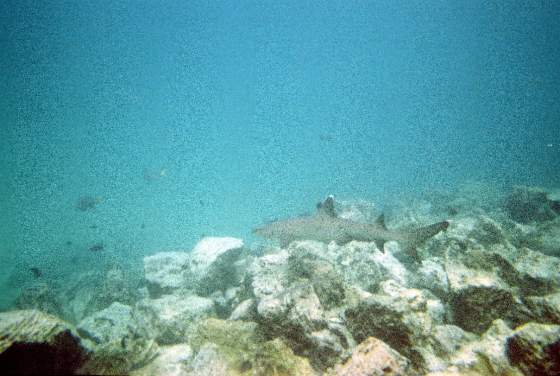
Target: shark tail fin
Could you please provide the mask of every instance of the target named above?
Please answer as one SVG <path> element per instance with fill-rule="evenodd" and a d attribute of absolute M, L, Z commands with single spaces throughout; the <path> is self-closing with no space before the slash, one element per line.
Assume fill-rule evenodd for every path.
<path fill-rule="evenodd" d="M 408 233 L 405 240 L 402 245 L 405 250 L 413 256 L 416 254 L 416 246 L 420 245 L 432 237 L 443 231 L 446 231 L 449 225 L 449 221 L 444 221 L 422 227 L 412 231 Z"/>

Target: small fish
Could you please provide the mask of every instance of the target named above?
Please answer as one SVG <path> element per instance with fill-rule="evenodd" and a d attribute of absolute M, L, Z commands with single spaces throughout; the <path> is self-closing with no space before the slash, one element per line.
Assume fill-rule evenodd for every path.
<path fill-rule="evenodd" d="M 145 223 L 142 223 L 140 227 L 141 229 L 145 229 L 146 226 Z"/>
<path fill-rule="evenodd" d="M 94 225 L 90 225 L 89 228 L 92 229 L 96 229 L 99 227 L 97 225 L 93 224 Z"/>
<path fill-rule="evenodd" d="M 84 195 L 79 198 L 75 205 L 78 210 L 82 211 L 86 211 L 90 210 L 95 209 L 96 205 L 102 202 L 104 198 L 98 197 L 93 197 L 89 195 Z"/>
<path fill-rule="evenodd" d="M 103 243 L 97 243 L 91 246 L 90 246 L 88 250 L 91 252 L 99 252 L 104 250 L 104 247 Z"/>
<path fill-rule="evenodd" d="M 43 274 L 41 270 L 39 268 L 35 267 L 30 267 L 29 270 L 33 275 L 36 279 L 41 278 Z"/>

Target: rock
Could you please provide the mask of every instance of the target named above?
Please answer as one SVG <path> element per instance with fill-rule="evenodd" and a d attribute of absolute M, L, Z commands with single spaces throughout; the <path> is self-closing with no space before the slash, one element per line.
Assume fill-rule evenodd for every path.
<path fill-rule="evenodd" d="M 506 253 L 504 257 L 508 260 L 517 273 L 517 286 L 521 288 L 525 293 L 534 294 L 544 294 L 552 292 L 560 288 L 560 258 L 546 255 L 527 248 L 522 248 L 514 252 Z"/>
<path fill-rule="evenodd" d="M 315 292 L 314 287 L 305 280 L 293 283 L 279 294 L 262 296 L 257 302 L 257 319 L 269 338 L 280 337 L 293 349 L 296 354 L 308 357 L 316 368 L 325 368 L 333 365 L 336 360 L 349 345 L 348 341 L 341 333 L 339 329 L 333 330 L 329 325 L 334 318 L 325 314 L 319 298 Z"/>
<path fill-rule="evenodd" d="M 361 343 L 353 350 L 351 358 L 341 365 L 337 365 L 334 369 L 329 372 L 329 375 L 346 376 L 354 376 L 365 375 L 372 376 L 409 375 L 413 372 L 410 368 L 409 361 L 382 341 L 372 337 L 370 337 Z"/>
<path fill-rule="evenodd" d="M 240 286 L 242 278 L 249 264 L 252 260 L 246 251 L 242 240 L 234 238 L 225 238 L 209 237 L 203 239 L 195 246 L 190 263 L 190 276 L 193 280 L 194 289 L 197 294 L 203 296 L 207 296 L 216 291 L 224 291 L 233 286 Z"/>
<path fill-rule="evenodd" d="M 260 343 L 264 342 L 264 338 L 257 332 L 257 324 L 253 322 L 228 321 L 210 318 L 203 320 L 196 324 L 189 339 L 190 344 L 196 352 L 202 348 L 204 344 L 210 342 L 217 346 L 219 352 L 227 362 L 230 368 L 235 369 L 241 369 L 248 366 L 243 365 L 246 362 L 250 362 L 250 358 L 255 352 Z"/>
<path fill-rule="evenodd" d="M 183 252 L 163 252 L 150 256 L 144 257 L 144 271 L 148 289 L 151 297 L 156 298 L 169 294 L 187 287 L 187 278 L 185 274 L 189 267 L 189 261 L 190 257 L 189 253 Z"/>
<path fill-rule="evenodd" d="M 449 292 L 449 288 L 447 276 L 443 263 L 434 258 L 432 259 L 422 260 L 421 265 L 411 277 L 413 280 L 412 285 L 417 288 L 429 290 L 435 295 L 441 298 L 446 298 Z"/>
<path fill-rule="evenodd" d="M 210 266 L 213 263 L 220 257 L 229 252 L 243 248 L 244 245 L 243 240 L 229 237 L 205 237 L 198 242 L 191 253 L 191 272 L 195 274 L 204 274 Z"/>
<path fill-rule="evenodd" d="M 176 294 L 184 294 L 189 291 L 206 297 L 217 290 L 225 290 L 229 287 L 239 285 L 241 281 L 241 276 L 247 266 L 245 258 L 241 258 L 244 252 L 242 239 L 228 238 L 207 237 L 199 241 L 192 252 L 167 252 L 159 253 L 144 258 L 144 271 L 148 289 L 152 298 L 158 298 L 163 295 Z"/>
<path fill-rule="evenodd" d="M 16 307 L 21 310 L 34 309 L 56 316 L 61 316 L 63 312 L 62 305 L 58 297 L 47 283 L 41 282 L 26 286 L 21 292 L 16 301 Z"/>
<path fill-rule="evenodd" d="M 197 321 L 207 317 L 215 315 L 214 303 L 211 299 L 201 297 L 194 295 L 181 296 L 169 295 L 165 295 L 157 299 L 145 299 L 139 302 L 135 308 L 135 313 L 138 321 L 148 332 L 151 337 L 156 339 L 161 344 L 175 344 L 185 342 L 187 336 L 191 328 Z"/>
<path fill-rule="evenodd" d="M 251 284 L 250 288 L 257 299 L 258 300 L 269 297 L 273 297 L 286 289 L 289 283 L 287 276 L 287 264 L 290 253 L 286 250 L 281 250 L 280 252 L 272 254 L 268 254 L 258 258 L 253 262 L 249 268 L 248 272 L 250 276 L 249 280 Z"/>
<path fill-rule="evenodd" d="M 19 310 L 0 313 L 0 368 L 4 374 L 48 374 L 55 375 L 76 373 L 90 355 L 73 327 L 53 316 L 36 310 Z"/>
<path fill-rule="evenodd" d="M 507 236 L 505 231 L 500 224 L 493 219 L 485 215 L 480 215 L 476 220 L 472 229 L 468 235 L 469 239 L 474 239 L 478 241 L 478 243 L 486 247 L 497 244 L 507 243 Z"/>
<path fill-rule="evenodd" d="M 379 294 L 374 295 L 345 310 L 346 324 L 357 343 L 363 341 L 370 337 L 375 337 L 385 342 L 411 360 L 413 366 L 417 369 L 422 370 L 428 367 L 437 360 L 432 359 L 434 351 L 430 339 L 436 325 L 443 325 L 444 309 L 440 301 L 426 292 L 415 289 L 406 289 L 391 281 L 383 283 Z"/>
<path fill-rule="evenodd" d="M 557 201 L 549 199 L 547 192 L 541 188 L 531 187 L 517 186 L 509 196 L 505 199 L 504 207 L 509 216 L 514 220 L 521 223 L 528 223 L 533 221 L 542 222 L 554 219 L 560 211 Z"/>
<path fill-rule="evenodd" d="M 343 304 L 345 297 L 345 285 L 343 280 L 334 267 L 332 263 L 325 259 L 320 258 L 313 253 L 305 249 L 292 250 L 288 259 L 287 272 L 287 277 L 289 281 L 296 281 L 307 280 L 312 286 L 321 304 L 326 310 Z"/>
<path fill-rule="evenodd" d="M 116 302 L 109 307 L 83 319 L 79 324 L 77 328 L 78 332 L 81 336 L 90 340 L 97 344 L 120 341 L 124 338 L 128 337 L 136 330 L 136 324 L 132 315 L 132 307 Z"/>
<path fill-rule="evenodd" d="M 160 347 L 159 355 L 150 363 L 147 365 L 130 373 L 131 376 L 150 376 L 154 375 L 163 376 L 188 376 L 188 363 L 193 359 L 193 352 L 190 346 L 186 344 L 178 344 L 176 345 Z"/>
<path fill-rule="evenodd" d="M 483 270 L 470 268 L 457 261 L 449 261 L 446 266 L 450 290 L 449 308 L 453 323 L 465 330 L 480 334 L 487 330 L 493 321 L 497 319 L 503 319 L 513 326 L 516 326 L 531 320 L 532 314 L 508 284 L 493 270 Z"/>
<path fill-rule="evenodd" d="M 406 269 L 394 256 L 400 252 L 399 245 L 395 242 L 386 242 L 387 252 L 378 249 L 374 242 L 359 242 L 353 241 L 343 246 L 329 245 L 329 251 L 335 253 L 334 265 L 336 269 L 348 284 L 360 287 L 363 291 L 374 292 L 382 281 L 389 279 L 393 279 L 404 285 L 407 284 L 408 273 Z"/>
<path fill-rule="evenodd" d="M 503 320 L 495 320 L 486 332 L 479 338 L 475 338 L 462 345 L 461 348 L 449 357 L 449 366 L 447 370 L 452 374 L 463 375 L 504 375 L 521 376 L 519 372 L 510 364 L 506 355 L 506 343 L 507 339 L 513 332 Z"/>
<path fill-rule="evenodd" d="M 231 374 L 228 370 L 227 360 L 220 354 L 217 345 L 210 343 L 205 343 L 201 348 L 188 368 L 188 375 L 193 376 L 230 376 Z"/>
<path fill-rule="evenodd" d="M 158 354 L 158 346 L 153 340 L 145 337 L 143 329 L 138 326 L 133 316 L 133 312 L 130 306 L 115 302 L 109 307 L 85 318 L 78 326 L 78 332 L 85 338 L 93 342 L 93 345 L 89 346 L 93 354 L 80 372 L 90 374 L 124 374 L 151 361 Z"/>
<path fill-rule="evenodd" d="M 315 292 L 314 287 L 304 280 L 293 284 L 279 295 L 265 297 L 259 300 L 257 306 L 257 320 L 270 338 L 280 337 L 293 349 L 296 354 L 309 358 L 315 368 L 323 369 L 332 366 L 350 345 L 350 341 L 345 335 L 344 326 L 337 317 L 336 311 L 327 313 L 322 306 L 319 298 Z"/>
<path fill-rule="evenodd" d="M 478 339 L 478 337 L 472 333 L 466 332 L 459 327 L 454 325 L 435 325 L 431 342 L 433 344 L 435 352 L 441 357 L 446 359 L 453 356 L 460 348 L 470 342 L 472 342 Z"/>
<path fill-rule="evenodd" d="M 66 302 L 62 307 L 63 312 L 62 317 L 73 323 L 77 324 L 88 315 L 106 307 L 98 307 L 96 300 L 99 288 L 103 283 L 103 274 L 97 270 L 88 272 L 80 273 L 69 277 L 62 286 L 63 288 L 58 295 L 58 300 Z"/>
<path fill-rule="evenodd" d="M 134 304 L 138 297 L 137 293 L 133 290 L 129 281 L 130 277 L 125 275 L 123 269 L 117 266 L 114 266 L 107 271 L 105 278 L 102 284 L 101 288 L 96 288 L 96 291 L 94 299 L 95 303 L 95 311 L 109 307 L 112 303 L 119 302 L 123 304 L 132 305 Z"/>
<path fill-rule="evenodd" d="M 238 320 L 251 321 L 255 319 L 256 313 L 256 304 L 254 299 L 246 299 L 238 305 L 236 307 L 230 315 L 229 320 Z"/>
<path fill-rule="evenodd" d="M 547 325 L 534 323 L 530 323 L 517 328 L 515 331 L 507 340 L 507 356 L 510 362 L 517 367 L 526 375 L 560 375 L 560 326 L 556 325 Z"/>
<path fill-rule="evenodd" d="M 539 323 L 548 324 L 553 324 L 560 325 L 560 293 L 557 293 L 544 296 L 534 296 L 526 298 L 525 302 L 528 307 L 533 313 L 535 317 L 535 321 Z"/>
<path fill-rule="evenodd" d="M 214 319 L 209 319 L 199 322 L 190 339 L 192 345 L 195 350 L 199 350 L 197 357 L 202 359 L 211 358 L 221 367 L 215 372 L 220 372 L 225 370 L 226 374 L 244 374 L 267 375 L 271 374 L 292 375 L 310 375 L 314 374 L 309 364 L 305 359 L 295 356 L 291 350 L 280 340 L 267 341 L 258 330 L 257 324 L 251 322 L 229 321 Z M 201 362 L 204 366 L 199 365 L 192 368 L 204 372 L 208 362 Z"/>

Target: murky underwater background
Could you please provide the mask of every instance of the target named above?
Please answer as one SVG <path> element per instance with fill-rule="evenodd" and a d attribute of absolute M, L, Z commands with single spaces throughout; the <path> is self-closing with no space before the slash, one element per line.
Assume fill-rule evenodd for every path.
<path fill-rule="evenodd" d="M 160 251 L 189 250 L 205 235 L 239 237 L 252 244 L 251 229 L 268 220 L 312 212 L 316 203 L 330 193 L 343 200 L 371 200 L 379 211 L 436 192 L 453 192 L 472 180 L 495 191 L 508 191 L 514 184 L 560 188 L 560 25 L 560 4 L 555 2 L 415 1 L 315 1 L 311 2 L 197 1 L 2 1 L 0 8 L 0 134 L 0 309 L 11 308 L 20 288 L 38 278 L 31 270 L 38 267 L 42 278 L 62 285 L 70 277 L 115 266 L 140 273 L 144 256 Z M 83 198 L 91 200 L 81 211 L 77 206 Z"/>

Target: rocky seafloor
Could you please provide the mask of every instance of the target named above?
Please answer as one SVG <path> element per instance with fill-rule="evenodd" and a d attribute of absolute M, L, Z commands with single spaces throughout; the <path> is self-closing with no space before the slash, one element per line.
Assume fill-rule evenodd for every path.
<path fill-rule="evenodd" d="M 395 242 L 387 242 L 381 251 L 375 244 L 355 241 L 342 245 L 305 241 L 293 242 L 285 248 L 248 249 L 240 239 L 210 237 L 202 239 L 191 252 L 160 252 L 144 258 L 144 275 L 138 284 L 130 281 L 123 270 L 112 266 L 101 279 L 87 274 L 57 290 L 45 283 L 35 283 L 22 292 L 17 302 L 17 310 L 0 313 L 0 370 L 4 373 L 71 374 L 200 375 L 560 375 L 560 197 L 553 192 L 537 188 L 517 187 L 503 195 L 468 188 L 453 194 L 441 194 L 394 209 L 387 224 L 392 228 L 416 227 L 448 218 L 450 227 L 418 248 L 418 260 L 411 260 Z M 372 206 L 358 203 L 338 203 L 339 215 L 359 221 L 372 216 Z"/>

